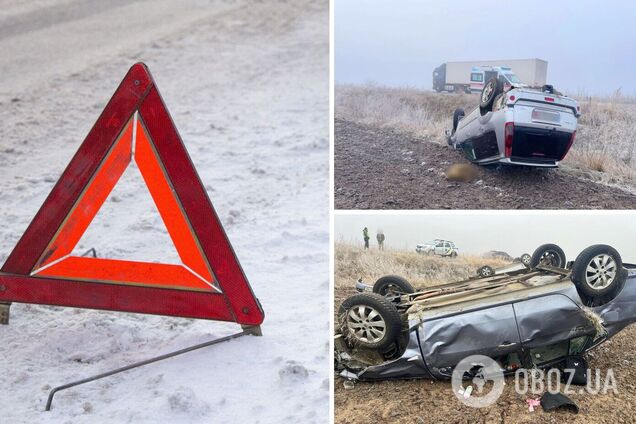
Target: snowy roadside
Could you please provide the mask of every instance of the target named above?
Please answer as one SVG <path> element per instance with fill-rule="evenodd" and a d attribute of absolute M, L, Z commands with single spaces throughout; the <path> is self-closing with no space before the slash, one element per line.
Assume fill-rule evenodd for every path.
<path fill-rule="evenodd" d="M 62 75 L 34 90 L 19 92 L 19 102 L 0 97 L 0 119 L 3 123 L 0 160 L 0 262 L 6 258 L 130 65 L 141 59 L 148 64 L 247 275 L 266 312 L 262 338 L 247 337 L 59 393 L 50 413 L 42 413 L 49 387 L 237 331 L 238 325 L 194 320 L 16 304 L 12 306 L 11 325 L 0 327 L 0 422 L 240 422 L 328 422 L 330 359 L 329 351 L 328 180 L 328 10 L 326 2 L 241 4 L 168 38 L 154 40 L 132 53 L 100 57 L 100 63 Z M 174 255 L 159 242 L 167 237 L 156 211 L 148 210 L 148 195 L 138 181 L 126 179 L 95 221 L 81 247 L 96 247 L 100 255 L 118 258 L 138 252 L 146 259 L 169 261 Z"/>

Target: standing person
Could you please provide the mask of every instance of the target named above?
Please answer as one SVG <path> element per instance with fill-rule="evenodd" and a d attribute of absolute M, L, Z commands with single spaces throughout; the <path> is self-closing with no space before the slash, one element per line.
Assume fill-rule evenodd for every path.
<path fill-rule="evenodd" d="M 370 239 L 367 226 L 366 228 L 365 226 L 363 230 L 364 247 L 365 249 L 369 249 L 369 239 Z"/>
<path fill-rule="evenodd" d="M 377 232 L 376 238 L 378 242 L 378 244 L 379 250 L 383 251 L 384 249 L 383 245 L 385 238 L 385 236 L 382 229 L 378 229 Z"/>

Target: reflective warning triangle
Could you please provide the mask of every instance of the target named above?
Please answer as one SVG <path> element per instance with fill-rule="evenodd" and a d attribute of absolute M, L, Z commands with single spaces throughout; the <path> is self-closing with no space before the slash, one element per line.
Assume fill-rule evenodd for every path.
<path fill-rule="evenodd" d="M 245 325 L 260 325 L 265 315 L 253 293 L 151 76 L 146 66 L 140 63 L 132 67 L 0 271 L 0 301 L 35 303 L 233 321 Z M 133 161 L 138 167 L 180 258 L 181 264 L 168 264 L 112 259 L 72 256 L 73 250 L 126 169 Z"/>

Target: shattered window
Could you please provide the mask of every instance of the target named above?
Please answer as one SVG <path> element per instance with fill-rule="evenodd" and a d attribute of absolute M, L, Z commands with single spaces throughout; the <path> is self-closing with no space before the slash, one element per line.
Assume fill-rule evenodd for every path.
<path fill-rule="evenodd" d="M 572 355 L 576 355 L 582 353 L 586 346 L 589 339 L 589 337 L 587 336 L 582 336 L 570 340 L 569 354 Z"/>
<path fill-rule="evenodd" d="M 535 365 L 539 365 L 548 362 L 552 361 L 556 359 L 564 357 L 568 355 L 569 345 L 569 341 L 568 340 L 547 346 L 531 349 L 530 352 L 532 360 Z"/>

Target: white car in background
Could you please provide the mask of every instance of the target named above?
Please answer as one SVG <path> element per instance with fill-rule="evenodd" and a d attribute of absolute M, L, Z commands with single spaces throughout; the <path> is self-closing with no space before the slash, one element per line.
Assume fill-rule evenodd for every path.
<path fill-rule="evenodd" d="M 439 239 L 438 239 L 421 244 L 418 244 L 415 249 L 417 253 L 424 254 L 431 256 L 435 255 L 449 257 L 458 257 L 458 249 L 453 242 Z"/>

